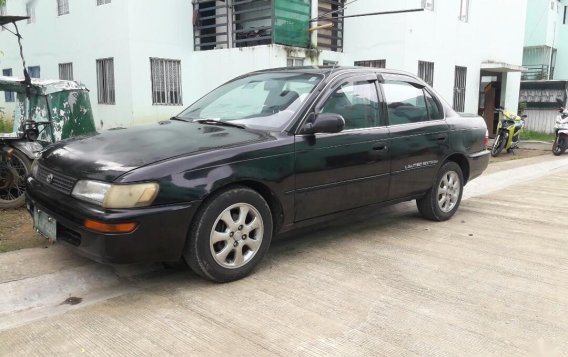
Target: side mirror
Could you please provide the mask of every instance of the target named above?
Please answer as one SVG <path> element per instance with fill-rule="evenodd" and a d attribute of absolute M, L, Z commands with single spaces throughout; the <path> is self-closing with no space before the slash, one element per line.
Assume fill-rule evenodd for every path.
<path fill-rule="evenodd" d="M 338 133 L 344 130 L 345 126 L 345 121 L 343 117 L 339 114 L 331 113 L 321 113 L 316 115 L 314 121 L 305 125 L 303 132 L 305 134 L 328 133 Z"/>

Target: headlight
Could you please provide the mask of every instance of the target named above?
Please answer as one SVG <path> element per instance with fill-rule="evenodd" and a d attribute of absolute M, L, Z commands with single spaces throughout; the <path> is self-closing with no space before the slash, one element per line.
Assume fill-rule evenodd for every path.
<path fill-rule="evenodd" d="M 72 192 L 72 196 L 78 199 L 99 205 L 104 208 L 131 208 L 148 206 L 153 202 L 159 191 L 159 185 L 156 183 L 126 184 L 118 185 L 96 181 L 82 180 L 77 182 Z"/>
<path fill-rule="evenodd" d="M 38 174 L 39 167 L 38 160 L 34 160 L 31 167 L 31 176 L 35 178 L 37 178 Z"/>

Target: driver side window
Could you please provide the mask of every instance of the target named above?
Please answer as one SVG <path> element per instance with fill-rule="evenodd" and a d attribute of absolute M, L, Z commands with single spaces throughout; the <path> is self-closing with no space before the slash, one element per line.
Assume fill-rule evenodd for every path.
<path fill-rule="evenodd" d="M 344 83 L 330 95 L 321 110 L 322 113 L 333 113 L 342 115 L 345 120 L 345 130 L 376 127 L 380 126 L 379 105 L 377 90 L 374 82 L 364 81 L 357 81 Z"/>

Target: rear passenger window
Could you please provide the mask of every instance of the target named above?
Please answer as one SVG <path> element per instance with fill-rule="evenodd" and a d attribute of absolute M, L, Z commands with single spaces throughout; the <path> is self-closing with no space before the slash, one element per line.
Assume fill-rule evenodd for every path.
<path fill-rule="evenodd" d="M 436 100 L 425 88 L 424 91 L 430 120 L 437 120 L 444 119 L 444 115 L 442 107 L 438 100 Z"/>
<path fill-rule="evenodd" d="M 398 81 L 387 81 L 383 85 L 388 111 L 390 125 L 397 125 L 427 121 L 429 116 L 425 100 L 423 89 L 406 82 Z"/>
<path fill-rule="evenodd" d="M 376 87 L 374 82 L 364 81 L 357 81 L 355 82 L 348 82 L 341 85 L 327 100 L 322 108 L 322 112 L 327 113 L 334 113 L 342 115 L 345 120 L 345 129 L 356 129 L 376 127 L 380 126 L 379 105 L 378 97 Z"/>

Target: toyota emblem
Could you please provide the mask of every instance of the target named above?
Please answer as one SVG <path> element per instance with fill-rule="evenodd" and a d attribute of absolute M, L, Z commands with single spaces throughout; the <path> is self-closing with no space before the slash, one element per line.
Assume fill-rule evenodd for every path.
<path fill-rule="evenodd" d="M 53 174 L 48 174 L 46 178 L 47 183 L 51 184 L 53 182 L 54 176 Z"/>

